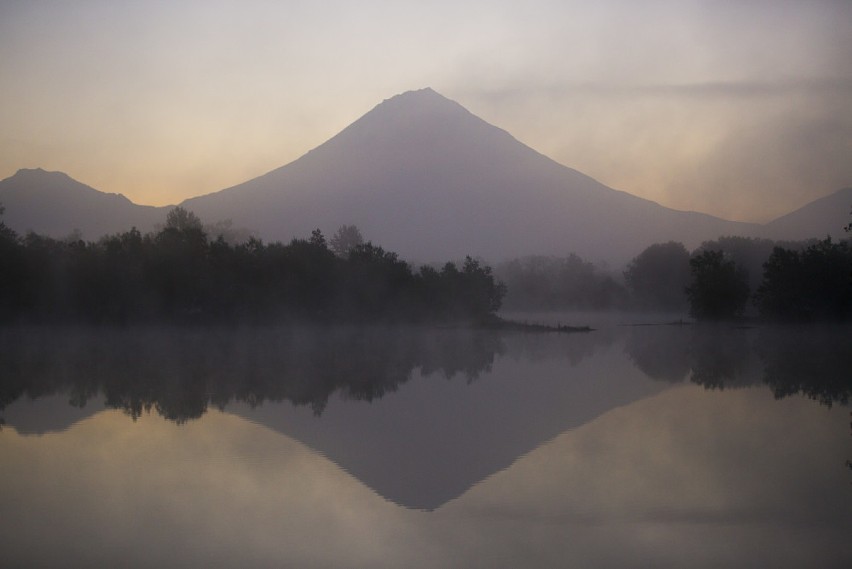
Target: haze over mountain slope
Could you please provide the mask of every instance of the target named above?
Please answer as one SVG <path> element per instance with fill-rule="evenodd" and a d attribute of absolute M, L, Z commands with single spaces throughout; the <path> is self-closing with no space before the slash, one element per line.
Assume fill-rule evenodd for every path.
<path fill-rule="evenodd" d="M 366 237 L 410 259 L 429 261 L 456 258 L 467 253 L 495 260 L 527 254 L 566 254 L 573 251 L 588 258 L 624 262 L 655 241 L 682 240 L 690 247 L 721 234 L 754 234 L 758 226 L 726 221 L 703 214 L 670 210 L 657 204 L 605 186 L 530 149 L 504 131 L 489 124 L 429 88 L 405 93 L 385 101 L 327 142 L 292 163 L 237 186 L 182 203 L 205 219 L 232 218 L 236 224 L 256 228 L 266 240 L 305 236 L 317 226 L 328 233 L 343 224 L 358 224 Z"/>

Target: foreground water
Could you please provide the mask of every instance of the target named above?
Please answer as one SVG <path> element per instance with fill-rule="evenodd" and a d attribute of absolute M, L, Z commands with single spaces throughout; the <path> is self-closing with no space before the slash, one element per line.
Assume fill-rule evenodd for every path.
<path fill-rule="evenodd" d="M 745 329 L 686 326 L 620 326 L 612 319 L 588 334 L 502 334 L 461 330 L 383 329 L 7 329 L 0 331 L 0 418 L 0 567 L 84 567 L 555 567 L 695 566 L 852 567 L 852 441 L 848 400 L 852 387 L 848 329 Z"/>

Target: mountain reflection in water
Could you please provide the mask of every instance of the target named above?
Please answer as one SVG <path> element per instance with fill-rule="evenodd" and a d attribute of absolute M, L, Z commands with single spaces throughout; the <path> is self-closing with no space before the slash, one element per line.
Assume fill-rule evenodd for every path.
<path fill-rule="evenodd" d="M 0 565 L 68 566 L 114 562 L 127 566 L 274 566 L 455 567 L 689 565 L 845 566 L 852 558 L 847 536 L 852 525 L 849 418 L 850 364 L 846 329 L 742 329 L 689 326 L 605 327 L 589 334 L 504 334 L 467 330 L 379 329 L 16 328 L 0 330 L 0 414 L 6 421 L 0 440 L 6 470 L 0 475 Z"/>

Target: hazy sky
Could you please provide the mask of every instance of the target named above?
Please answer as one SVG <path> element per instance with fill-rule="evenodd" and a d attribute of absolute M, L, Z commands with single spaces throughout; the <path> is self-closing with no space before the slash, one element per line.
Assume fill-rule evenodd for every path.
<path fill-rule="evenodd" d="M 25 166 L 60 170 L 100 190 L 123 193 L 137 203 L 164 205 L 240 183 L 289 162 L 328 139 L 384 99 L 404 91 L 430 86 L 541 152 L 609 185 L 679 209 L 694 209 L 733 219 L 764 221 L 852 183 L 852 0 L 600 0 L 596 2 L 556 0 L 388 1 L 243 1 L 0 0 L 0 179 Z"/>

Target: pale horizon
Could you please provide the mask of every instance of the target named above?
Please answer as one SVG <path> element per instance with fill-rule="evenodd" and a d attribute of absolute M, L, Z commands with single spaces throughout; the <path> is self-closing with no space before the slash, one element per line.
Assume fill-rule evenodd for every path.
<path fill-rule="evenodd" d="M 256 2 L 188 2 L 173 6 L 116 2 L 52 3 L 6 2 L 0 9 L 0 78 L 0 179 L 26 167 L 60 171 L 100 191 L 121 194 L 141 205 L 171 205 L 242 183 L 293 161 L 328 140 L 386 98 L 428 86 L 542 154 L 613 187 L 679 210 L 696 211 L 736 221 L 766 222 L 852 184 L 852 3 L 836 1 L 801 3 L 754 2 L 727 6 L 705 0 L 687 3 L 658 0 L 641 6 L 610 0 L 594 6 L 573 2 L 430 4 L 371 2 L 330 8 Z"/>

